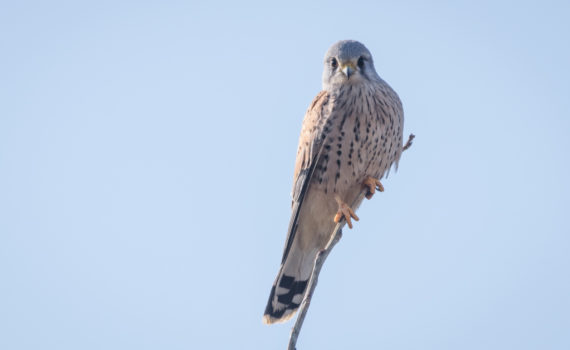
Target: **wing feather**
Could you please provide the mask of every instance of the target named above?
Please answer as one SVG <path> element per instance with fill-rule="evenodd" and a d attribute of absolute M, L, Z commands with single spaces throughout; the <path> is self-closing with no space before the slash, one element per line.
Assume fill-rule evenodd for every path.
<path fill-rule="evenodd" d="M 326 107 L 329 101 L 329 94 L 325 91 L 321 91 L 315 98 L 308 109 L 305 115 L 300 136 L 293 179 L 292 200 L 292 213 L 282 260 L 282 264 L 285 261 L 294 239 L 297 227 L 297 221 L 302 203 L 309 186 L 310 180 L 321 155 L 323 143 L 323 127 L 327 111 Z"/>

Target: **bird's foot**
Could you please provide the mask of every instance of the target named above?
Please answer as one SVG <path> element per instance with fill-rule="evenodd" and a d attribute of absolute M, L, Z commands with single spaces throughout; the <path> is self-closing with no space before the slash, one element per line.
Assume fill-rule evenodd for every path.
<path fill-rule="evenodd" d="M 341 201 L 337 201 L 339 202 L 339 208 L 337 213 L 334 218 L 334 222 L 337 223 L 343 218 L 345 219 L 350 229 L 352 229 L 352 223 L 351 218 L 355 218 L 353 219 L 357 221 L 360 219 L 358 217 L 352 209 L 345 203 Z"/>
<path fill-rule="evenodd" d="M 367 191 L 366 197 L 367 199 L 371 199 L 374 194 L 376 189 L 381 192 L 385 191 L 383 186 L 379 180 L 372 177 L 368 177 L 363 181 L 363 186 L 368 188 L 368 193 Z"/>

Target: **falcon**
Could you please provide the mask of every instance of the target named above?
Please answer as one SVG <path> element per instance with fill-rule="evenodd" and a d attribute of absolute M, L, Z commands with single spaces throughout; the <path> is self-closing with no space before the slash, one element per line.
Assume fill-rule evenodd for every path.
<path fill-rule="evenodd" d="M 273 285 L 263 319 L 264 323 L 269 324 L 287 321 L 295 314 L 305 295 L 317 255 L 326 245 L 334 232 L 337 223 L 346 224 L 352 229 L 352 220 L 360 220 L 354 211 L 358 206 L 361 192 L 366 191 L 366 198 L 370 199 L 377 190 L 381 192 L 384 188 L 380 181 L 393 165 L 397 166 L 404 147 L 402 143 L 404 115 L 401 102 L 395 91 L 376 73 L 371 53 L 362 43 L 352 40 L 344 40 L 336 43 L 330 47 L 325 56 L 322 80 L 322 90 L 311 103 L 305 115 L 300 136 L 293 181 L 292 198 L 292 214 L 280 269 Z"/>

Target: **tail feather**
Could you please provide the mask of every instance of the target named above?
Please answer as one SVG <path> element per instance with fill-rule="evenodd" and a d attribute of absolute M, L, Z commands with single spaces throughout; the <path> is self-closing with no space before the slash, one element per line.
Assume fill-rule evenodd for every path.
<path fill-rule="evenodd" d="M 263 322 L 269 324 L 285 322 L 294 316 L 304 297 L 307 289 L 308 282 L 311 276 L 316 254 L 304 254 L 299 258 L 299 251 L 292 251 L 282 265 L 275 281 L 272 287 L 269 299 L 264 313 Z"/>

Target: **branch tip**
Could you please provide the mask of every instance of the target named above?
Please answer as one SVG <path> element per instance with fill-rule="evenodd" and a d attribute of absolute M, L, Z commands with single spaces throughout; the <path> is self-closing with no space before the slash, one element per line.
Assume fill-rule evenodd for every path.
<path fill-rule="evenodd" d="M 411 147 L 413 143 L 415 136 L 414 134 L 410 134 L 407 141 L 405 145 L 404 145 L 402 150 L 404 151 Z"/>

